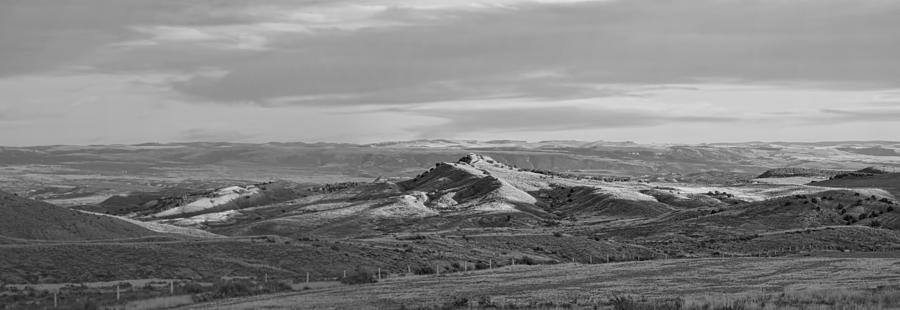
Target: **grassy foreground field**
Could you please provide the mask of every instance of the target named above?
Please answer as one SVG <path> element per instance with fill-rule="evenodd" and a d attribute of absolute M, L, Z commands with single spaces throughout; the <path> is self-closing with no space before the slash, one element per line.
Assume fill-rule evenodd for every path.
<path fill-rule="evenodd" d="M 663 260 L 586 265 L 571 264 L 527 266 L 512 266 L 498 269 L 439 276 L 421 276 L 390 278 L 374 284 L 336 287 L 221 301 L 190 306 L 182 309 L 452 309 L 460 308 L 519 309 L 595 308 L 632 309 L 897 309 L 900 305 L 900 258 L 866 257 L 844 257 L 838 255 L 825 257 L 741 258 Z"/>

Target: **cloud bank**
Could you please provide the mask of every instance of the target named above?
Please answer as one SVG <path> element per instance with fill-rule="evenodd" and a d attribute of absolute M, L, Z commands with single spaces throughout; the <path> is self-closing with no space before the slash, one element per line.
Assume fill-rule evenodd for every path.
<path fill-rule="evenodd" d="M 205 1 L 87 0 L 75 3 L 46 0 L 0 2 L 0 92 L 6 100 L 0 108 L 0 127 L 16 133 L 0 139 L 0 144 L 24 144 L 229 139 L 257 141 L 335 139 L 356 142 L 422 137 L 461 136 L 479 138 L 518 135 L 540 139 L 573 138 L 700 142 L 716 140 L 796 140 L 892 138 L 881 129 L 900 129 L 888 124 L 898 119 L 897 93 L 900 88 L 900 18 L 900 2 L 828 0 L 816 1 L 666 1 L 656 0 L 550 1 L 513 0 L 495 1 Z M 160 123 L 172 128 L 115 130 L 119 136 L 97 134 L 112 127 Z M 68 126 L 77 126 L 80 130 L 54 136 Z M 785 127 L 791 130 L 767 130 L 759 125 Z M 276 129 L 268 127 L 275 118 L 283 119 Z M 332 120 L 291 124 L 290 120 Z M 362 122 L 369 111 L 377 115 Z M 334 123 L 353 118 L 355 123 Z"/>

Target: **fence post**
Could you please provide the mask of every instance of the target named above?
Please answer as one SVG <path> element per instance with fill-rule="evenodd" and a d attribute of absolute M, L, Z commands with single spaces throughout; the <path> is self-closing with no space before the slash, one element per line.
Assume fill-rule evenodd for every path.
<path fill-rule="evenodd" d="M 309 272 L 306 272 L 306 284 L 308 284 L 310 280 L 310 277 Z"/>
<path fill-rule="evenodd" d="M 493 271 L 492 270 L 492 259 L 489 259 L 489 270 Z"/>
<path fill-rule="evenodd" d="M 58 289 L 54 291 L 54 308 L 58 308 L 58 294 L 59 290 Z"/>
<path fill-rule="evenodd" d="M 346 270 L 343 270 L 343 278 L 346 278 Z"/>
<path fill-rule="evenodd" d="M 117 282 L 116 287 L 116 296 L 117 304 L 120 300 L 120 286 Z"/>
<path fill-rule="evenodd" d="M 174 295 L 174 281 L 170 281 L 170 295 Z"/>
<path fill-rule="evenodd" d="M 381 274 L 381 269 L 379 266 L 378 271 L 378 280 L 381 280 L 382 279 Z"/>
<path fill-rule="evenodd" d="M 408 273 L 410 275 L 412 274 L 410 265 L 407 265 Z"/>

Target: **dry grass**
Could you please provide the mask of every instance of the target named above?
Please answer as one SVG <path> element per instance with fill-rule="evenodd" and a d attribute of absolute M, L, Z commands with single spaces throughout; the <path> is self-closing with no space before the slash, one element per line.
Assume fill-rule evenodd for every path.
<path fill-rule="evenodd" d="M 177 296 L 166 296 L 130 302 L 122 306 L 114 309 L 137 310 L 164 309 L 193 303 L 192 295 L 179 295 Z"/>
<path fill-rule="evenodd" d="M 726 295 L 696 297 L 682 300 L 682 309 L 806 309 L 810 310 L 825 309 L 897 309 L 900 305 L 900 290 L 896 287 L 881 287 L 872 289 L 856 288 L 837 288 L 812 285 L 805 287 L 794 287 L 786 288 L 782 293 L 774 294 L 767 294 L 763 293 Z"/>
<path fill-rule="evenodd" d="M 616 296 L 639 296 L 648 302 L 662 300 L 678 300 L 684 305 L 695 306 L 710 305 L 721 308 L 739 301 L 748 307 L 731 309 L 767 309 L 763 303 L 777 307 L 795 304 L 816 306 L 802 309 L 819 309 L 815 307 L 836 306 L 828 309 L 849 309 L 889 305 L 900 306 L 897 302 L 900 294 L 893 290 L 870 292 L 869 288 L 896 284 L 900 277 L 900 258 L 729 258 L 634 262 L 593 265 L 566 265 L 520 266 L 439 277 L 427 276 L 388 279 L 376 284 L 349 287 L 345 286 L 294 293 L 225 301 L 194 306 L 189 309 L 230 309 L 283 308 L 300 309 L 323 308 L 354 309 L 435 308 L 496 305 L 509 308 L 544 309 L 559 307 L 591 307 L 595 305 L 614 307 L 610 299 Z"/>

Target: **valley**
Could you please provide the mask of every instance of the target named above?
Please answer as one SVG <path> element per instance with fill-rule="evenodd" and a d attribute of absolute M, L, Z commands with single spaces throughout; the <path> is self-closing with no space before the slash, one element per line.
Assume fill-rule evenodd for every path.
<path fill-rule="evenodd" d="M 754 295 L 757 302 L 784 292 L 826 291 L 839 287 L 855 294 L 897 295 L 892 284 L 900 243 L 900 206 L 897 201 L 900 157 L 870 153 L 869 148 L 897 149 L 898 144 L 875 142 L 803 144 L 771 143 L 680 146 L 601 142 L 554 141 L 531 143 L 512 141 L 487 142 L 438 140 L 359 145 L 309 144 L 191 144 L 122 146 L 3 148 L 0 152 L 4 164 L 0 200 L 0 282 L 6 290 L 1 300 L 11 308 L 44 309 L 52 302 L 52 292 L 66 296 L 65 307 L 113 306 L 178 295 L 179 304 L 198 309 L 320 308 L 344 295 L 337 308 L 574 308 L 608 307 L 617 302 L 702 304 L 697 300 L 716 294 L 718 302 Z M 124 299 L 110 299 L 113 282 L 160 278 L 158 285 L 128 286 Z M 705 287 L 683 287 L 673 284 L 689 274 L 717 282 Z M 651 289 L 658 281 L 673 281 L 663 290 Z M 846 272 L 847 276 L 828 278 L 828 270 Z M 79 288 L 78 283 L 104 283 Z M 768 269 L 785 271 L 766 276 Z"/>

